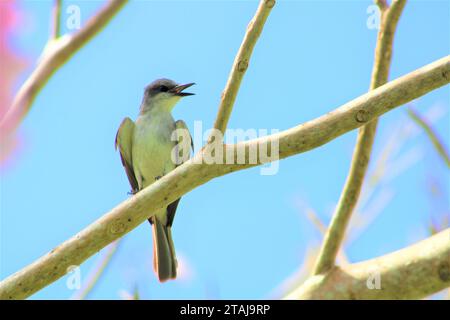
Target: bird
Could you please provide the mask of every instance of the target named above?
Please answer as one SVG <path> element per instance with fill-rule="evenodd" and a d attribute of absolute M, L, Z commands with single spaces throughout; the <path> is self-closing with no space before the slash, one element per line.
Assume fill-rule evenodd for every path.
<path fill-rule="evenodd" d="M 176 104 L 184 97 L 195 94 L 183 91 L 196 83 L 179 84 L 169 79 L 163 78 L 154 81 L 145 87 L 144 94 L 137 119 L 134 123 L 129 117 L 124 118 L 117 132 L 115 140 L 115 148 L 119 150 L 121 160 L 131 187 L 131 194 L 135 194 L 159 179 L 188 159 L 193 148 L 192 138 L 186 124 L 183 120 L 175 121 L 171 113 Z M 158 210 L 148 219 L 153 229 L 153 268 L 160 282 L 164 282 L 171 279 L 175 279 L 177 274 L 177 263 L 174 245 L 172 238 L 171 228 L 180 198 L 163 208 Z M 174 132 L 187 132 L 187 134 L 180 134 L 173 136 Z"/>

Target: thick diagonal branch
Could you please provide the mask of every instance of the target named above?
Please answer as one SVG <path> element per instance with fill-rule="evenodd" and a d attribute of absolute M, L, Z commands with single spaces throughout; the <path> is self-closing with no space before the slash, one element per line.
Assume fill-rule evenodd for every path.
<path fill-rule="evenodd" d="M 325 236 L 313 273 L 317 274 L 325 272 L 333 266 L 338 252 L 344 237 L 351 216 L 357 204 L 369 163 L 377 126 L 377 119 L 374 119 L 359 130 L 356 144 L 348 176 L 340 198 L 329 227 Z M 375 52 L 375 59 L 370 88 L 372 90 L 386 83 L 388 79 L 389 70 L 392 56 L 392 49 L 395 30 L 406 0 L 399 0 L 393 2 L 391 6 L 387 7 L 383 1 L 379 2 L 380 9 L 382 14 L 381 19 L 381 24 Z"/>
<path fill-rule="evenodd" d="M 256 165 L 248 163 L 249 155 L 246 151 L 246 164 L 197 164 L 202 156 L 201 151 L 191 159 L 137 194 L 119 205 L 80 232 L 28 266 L 12 275 L 0 283 L 0 299 L 19 299 L 27 297 L 66 274 L 68 267 L 80 264 L 110 243 L 126 234 L 148 219 L 150 212 L 155 212 L 190 191 L 214 178 L 236 171 L 252 167 L 265 161 L 258 156 Z M 316 148 L 351 130 L 355 129 L 397 107 L 421 96 L 450 82 L 450 55 L 380 87 L 316 119 L 276 134 L 232 145 L 223 145 L 224 154 L 229 151 L 233 152 L 235 157 L 239 149 L 250 150 L 256 145 L 269 144 L 274 141 L 279 141 L 279 159 L 284 158 Z"/>
<path fill-rule="evenodd" d="M 287 296 L 286 299 L 331 299 L 335 300 L 350 299 L 362 299 L 366 300 L 379 299 L 421 299 L 438 292 L 450 286 L 450 228 L 418 243 L 398 251 L 373 259 L 358 263 L 348 265 L 344 267 L 333 267 L 328 273 L 312 276 L 304 284 Z"/>

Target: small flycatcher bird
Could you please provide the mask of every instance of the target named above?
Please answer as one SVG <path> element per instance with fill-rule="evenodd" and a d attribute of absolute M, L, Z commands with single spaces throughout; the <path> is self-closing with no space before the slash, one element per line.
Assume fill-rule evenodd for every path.
<path fill-rule="evenodd" d="M 180 142 L 188 146 L 187 156 L 183 155 L 184 160 L 189 158 L 190 152 L 193 148 L 191 136 L 173 139 L 173 134 L 176 129 L 185 129 L 188 133 L 186 124 L 182 120 L 174 121 L 171 112 L 174 107 L 181 98 L 194 94 L 183 91 L 195 83 L 181 85 L 169 79 L 158 79 L 146 87 L 137 120 L 134 122 L 128 117 L 123 120 L 118 130 L 115 141 L 115 145 L 119 150 L 123 166 L 131 186 L 131 193 L 134 194 L 151 184 L 175 168 L 180 163 L 179 159 L 175 159 L 172 155 L 175 150 L 175 157 L 181 157 L 177 148 Z M 153 263 L 156 274 L 161 282 L 176 278 L 177 264 L 174 246 L 171 233 L 171 227 L 180 198 L 166 207 L 159 210 L 148 220 L 153 228 Z M 185 141 L 178 140 L 189 139 Z"/>

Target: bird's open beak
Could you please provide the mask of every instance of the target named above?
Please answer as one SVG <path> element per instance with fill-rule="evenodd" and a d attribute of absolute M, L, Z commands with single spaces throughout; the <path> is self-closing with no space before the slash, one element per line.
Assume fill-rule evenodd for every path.
<path fill-rule="evenodd" d="M 172 89 L 168 91 L 172 93 L 175 95 L 183 97 L 186 96 L 194 95 L 194 93 L 183 92 L 185 89 L 190 87 L 196 83 L 187 83 L 189 84 L 184 84 L 175 86 L 173 89 Z"/>

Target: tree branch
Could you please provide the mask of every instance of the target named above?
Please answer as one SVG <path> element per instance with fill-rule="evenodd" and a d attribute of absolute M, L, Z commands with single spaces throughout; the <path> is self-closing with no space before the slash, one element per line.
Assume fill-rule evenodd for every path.
<path fill-rule="evenodd" d="M 82 300 L 86 298 L 98 282 L 104 272 L 114 256 L 120 244 L 121 240 L 119 239 L 111 244 L 106 248 L 106 252 L 101 256 L 100 256 L 98 260 L 88 274 L 87 279 L 83 285 L 80 289 L 76 291 L 70 299 L 73 300 Z"/>
<path fill-rule="evenodd" d="M 440 291 L 450 286 L 450 228 L 416 244 L 400 250 L 377 258 L 343 267 L 334 267 L 327 273 L 313 276 L 297 289 L 286 297 L 286 299 L 365 299 L 421 299 Z"/>
<path fill-rule="evenodd" d="M 375 4 L 378 6 L 381 11 L 383 11 L 387 9 L 388 7 L 387 1 L 385 0 L 374 0 Z"/>
<path fill-rule="evenodd" d="M 50 41 L 58 39 L 60 36 L 60 28 L 61 12 L 62 0 L 55 0 L 52 15 L 52 26 L 51 24 L 52 31 L 50 37 Z"/>
<path fill-rule="evenodd" d="M 120 204 L 80 232 L 28 266 L 0 282 L 0 299 L 18 299 L 25 298 L 63 276 L 71 265 L 78 265 L 110 243 L 128 233 L 149 218 L 149 212 L 154 212 L 172 202 L 188 192 L 214 178 L 239 170 L 252 167 L 267 161 L 258 154 L 257 163 L 248 163 L 249 155 L 246 151 L 246 162 L 242 164 L 206 164 L 201 162 L 204 150 L 154 183 Z M 232 145 L 223 145 L 224 154 L 231 152 L 236 160 L 236 153 L 240 150 L 250 150 L 255 146 L 271 143 L 275 141 L 279 143 L 279 159 L 284 158 L 316 148 L 351 130 L 355 129 L 397 107 L 421 96 L 450 82 L 450 55 L 443 58 L 369 92 L 318 118 L 282 132 L 268 136 Z"/>
<path fill-rule="evenodd" d="M 408 113 L 414 122 L 422 128 L 425 132 L 428 137 L 431 141 L 436 150 L 446 164 L 449 169 L 450 167 L 450 158 L 448 153 L 444 145 L 441 141 L 437 134 L 433 129 L 431 125 L 416 111 L 412 107 L 408 108 Z"/>
<path fill-rule="evenodd" d="M 251 55 L 255 45 L 261 33 L 268 16 L 275 4 L 275 0 L 261 0 L 255 15 L 248 25 L 246 33 L 234 61 L 231 71 L 221 98 L 218 113 L 215 121 L 214 128 L 224 133 L 233 108 L 234 103 L 240 87 L 241 82 L 248 67 Z M 210 136 L 209 140 L 210 142 L 212 136 Z"/>
<path fill-rule="evenodd" d="M 97 14 L 88 21 L 84 27 L 75 33 L 70 35 L 66 35 L 57 39 L 52 39 L 47 45 L 35 69 L 21 87 L 15 97 L 11 106 L 5 115 L 0 121 L 0 131 L 2 134 L 2 138 L 12 133 L 29 111 L 34 100 L 39 92 L 57 69 L 58 69 L 75 53 L 101 30 L 123 6 L 128 0 L 112 0 L 107 3 Z M 54 15 L 58 18 L 58 9 Z"/>
<path fill-rule="evenodd" d="M 377 119 L 374 119 L 359 130 L 356 144 L 348 176 L 340 198 L 329 227 L 325 236 L 313 274 L 319 274 L 328 270 L 334 265 L 336 257 L 345 234 L 351 216 L 357 204 L 369 163 L 377 126 Z M 372 90 L 387 82 L 392 54 L 392 49 L 395 30 L 400 16 L 406 2 L 406 0 L 394 1 L 390 8 L 383 7 L 382 3 L 387 4 L 384 2 L 379 2 L 380 8 L 382 12 L 381 26 L 379 31 L 375 53 L 375 60 L 372 75 L 370 90 Z"/>

